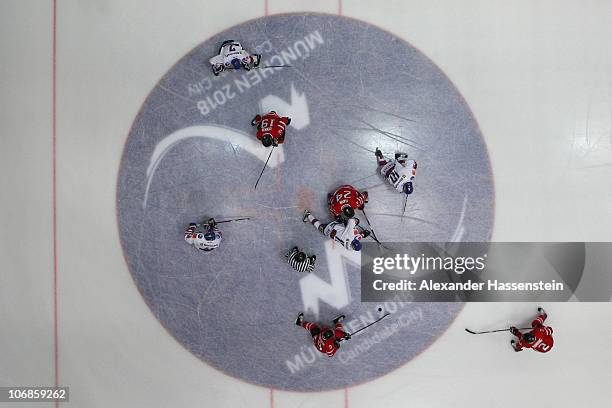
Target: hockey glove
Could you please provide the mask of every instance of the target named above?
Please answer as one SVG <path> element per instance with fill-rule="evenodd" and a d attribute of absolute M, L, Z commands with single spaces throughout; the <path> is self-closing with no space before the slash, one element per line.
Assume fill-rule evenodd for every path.
<path fill-rule="evenodd" d="M 261 121 L 261 117 L 260 115 L 256 115 L 251 122 L 251 125 L 254 126 L 259 125 L 257 124 Z"/>

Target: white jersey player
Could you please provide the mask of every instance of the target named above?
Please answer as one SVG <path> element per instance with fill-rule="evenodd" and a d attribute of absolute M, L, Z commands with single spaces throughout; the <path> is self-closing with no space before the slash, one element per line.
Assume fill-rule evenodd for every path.
<path fill-rule="evenodd" d="M 346 224 L 340 221 L 332 221 L 326 224 L 322 224 L 319 220 L 315 218 L 311 215 L 310 211 L 306 210 L 303 217 L 303 222 L 309 222 L 322 234 L 339 243 L 348 250 L 360 251 L 362 247 L 360 240 L 370 235 L 370 231 L 364 229 L 359 225 L 359 220 L 356 218 L 349 218 L 346 222 Z"/>
<path fill-rule="evenodd" d="M 261 55 L 257 54 L 252 55 L 245 51 L 239 42 L 232 40 L 228 40 L 223 42 L 217 55 L 209 59 L 209 64 L 210 62 L 214 75 L 218 76 L 222 71 L 230 69 L 239 70 L 241 67 L 247 71 L 258 66 L 261 59 Z"/>
<path fill-rule="evenodd" d="M 215 220 L 212 218 L 205 223 L 200 224 L 192 223 L 189 226 L 185 231 L 184 236 L 186 242 L 193 245 L 197 248 L 204 251 L 209 252 L 219 247 L 222 240 L 222 233 L 219 228 L 217 228 Z"/>
<path fill-rule="evenodd" d="M 381 166 L 380 172 L 387 182 L 393 186 L 398 192 L 408 195 L 412 194 L 414 187 L 413 183 L 416 176 L 417 165 L 416 161 L 407 158 L 407 155 L 403 153 L 396 153 L 394 160 L 385 158 L 380 150 L 377 148 L 375 154 L 377 158 L 378 165 Z"/>

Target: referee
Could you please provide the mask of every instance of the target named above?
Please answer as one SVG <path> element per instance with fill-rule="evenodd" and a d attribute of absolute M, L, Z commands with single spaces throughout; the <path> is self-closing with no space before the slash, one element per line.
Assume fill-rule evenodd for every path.
<path fill-rule="evenodd" d="M 298 272 L 312 272 L 315 266 L 316 256 L 314 255 L 307 257 L 305 253 L 299 250 L 297 246 L 294 246 L 285 256 L 289 264 L 292 268 Z"/>

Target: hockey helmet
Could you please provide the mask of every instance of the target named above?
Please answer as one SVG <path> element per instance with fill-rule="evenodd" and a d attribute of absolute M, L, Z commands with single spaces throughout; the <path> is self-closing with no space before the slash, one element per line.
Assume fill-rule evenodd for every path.
<path fill-rule="evenodd" d="M 333 337 L 334 336 L 334 332 L 330 329 L 323 331 L 322 336 L 323 340 L 327 340 Z"/>
<path fill-rule="evenodd" d="M 262 143 L 264 147 L 270 147 L 273 143 L 273 139 L 271 135 L 267 134 L 262 138 Z"/>
<path fill-rule="evenodd" d="M 354 210 L 351 206 L 347 205 L 345 205 L 342 210 L 342 212 L 343 216 L 347 218 L 347 219 L 352 218 L 355 214 Z"/>
<path fill-rule="evenodd" d="M 352 249 L 356 251 L 360 251 L 362 249 L 362 245 L 361 243 L 358 239 L 354 239 L 351 243 L 351 245 Z"/>
<path fill-rule="evenodd" d="M 533 343 L 535 340 L 535 336 L 530 332 L 523 334 L 522 337 L 527 343 Z"/>
<path fill-rule="evenodd" d="M 403 185 L 403 192 L 407 195 L 408 195 L 412 194 L 414 190 L 413 183 L 410 181 Z"/>
<path fill-rule="evenodd" d="M 239 59 L 235 58 L 231 61 L 233 68 L 237 70 L 241 68 L 241 63 Z"/>
<path fill-rule="evenodd" d="M 306 254 L 303 252 L 299 251 L 296 253 L 295 260 L 299 263 L 300 263 L 304 262 L 306 258 Z"/>
<path fill-rule="evenodd" d="M 204 235 L 204 239 L 208 241 L 214 241 L 216 237 L 216 235 L 214 231 L 212 230 L 208 230 Z"/>

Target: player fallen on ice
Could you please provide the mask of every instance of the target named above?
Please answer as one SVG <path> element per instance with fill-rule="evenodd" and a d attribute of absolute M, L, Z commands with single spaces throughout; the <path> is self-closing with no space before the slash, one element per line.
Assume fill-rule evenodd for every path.
<path fill-rule="evenodd" d="M 380 172 L 387 182 L 393 186 L 398 192 L 406 194 L 406 196 L 410 195 L 414 190 L 413 182 L 416 176 L 417 165 L 416 161 L 407 158 L 406 153 L 395 153 L 395 158 L 394 160 L 384 157 L 381 151 L 377 148 L 375 153 L 378 165 L 381 166 Z"/>
<path fill-rule="evenodd" d="M 257 139 L 261 141 L 264 147 L 277 146 L 283 143 L 285 139 L 286 127 L 291 123 L 291 118 L 287 117 L 280 117 L 275 111 L 271 111 L 263 116 L 257 114 L 251 122 L 251 125 L 257 127 Z"/>
<path fill-rule="evenodd" d="M 516 327 L 511 327 L 510 332 L 518 338 L 518 342 L 514 340 L 511 340 L 511 344 L 516 352 L 522 351 L 523 348 L 530 348 L 536 351 L 543 353 L 550 351 L 553 347 L 554 342 L 552 337 L 553 329 L 550 327 L 542 325 L 548 316 L 542 307 L 538 307 L 538 316 L 532 321 L 531 325 L 533 329 L 529 332 L 525 333 L 521 333 Z"/>
<path fill-rule="evenodd" d="M 242 46 L 239 42 L 232 40 L 226 40 L 221 45 L 218 54 L 209 60 L 214 75 L 217 76 L 225 70 L 238 70 L 242 68 L 248 71 L 259 66 L 261 59 L 261 55 L 257 54 L 251 54 L 244 50 Z"/>
<path fill-rule="evenodd" d="M 200 224 L 190 223 L 188 228 L 185 230 L 184 237 L 186 242 L 193 245 L 199 249 L 208 252 L 213 250 L 219 247 L 222 240 L 222 231 L 218 228 L 214 219 L 210 218 L 208 221 Z"/>
<path fill-rule="evenodd" d="M 285 255 L 289 264 L 292 268 L 298 272 L 313 272 L 315 265 L 316 259 L 316 255 L 307 256 L 305 252 L 299 250 L 299 249 L 296 245 Z"/>
<path fill-rule="evenodd" d="M 300 326 L 309 331 L 315 346 L 321 353 L 325 353 L 329 357 L 333 357 L 339 348 L 341 341 L 348 340 L 351 338 L 350 334 L 344 331 L 343 328 L 342 322 L 345 317 L 344 315 L 340 315 L 333 320 L 334 328 L 327 326 L 320 327 L 319 325 L 304 320 L 304 313 L 299 313 L 295 323 Z"/>
<path fill-rule="evenodd" d="M 359 224 L 359 219 L 354 217 L 349 219 L 344 222 L 339 220 L 335 220 L 325 224 L 322 224 L 318 219 L 314 218 L 309 210 L 305 210 L 303 217 L 303 222 L 309 222 L 322 234 L 339 243 L 348 250 L 359 251 L 362 249 L 361 239 L 369 236 L 371 232 L 363 228 Z"/>
<path fill-rule="evenodd" d="M 353 218 L 356 210 L 364 210 L 365 205 L 368 201 L 368 195 L 367 191 L 361 192 L 352 186 L 350 185 L 343 185 L 336 189 L 333 194 L 328 194 L 328 203 L 330 211 L 335 218 L 341 217 L 346 220 Z"/>

